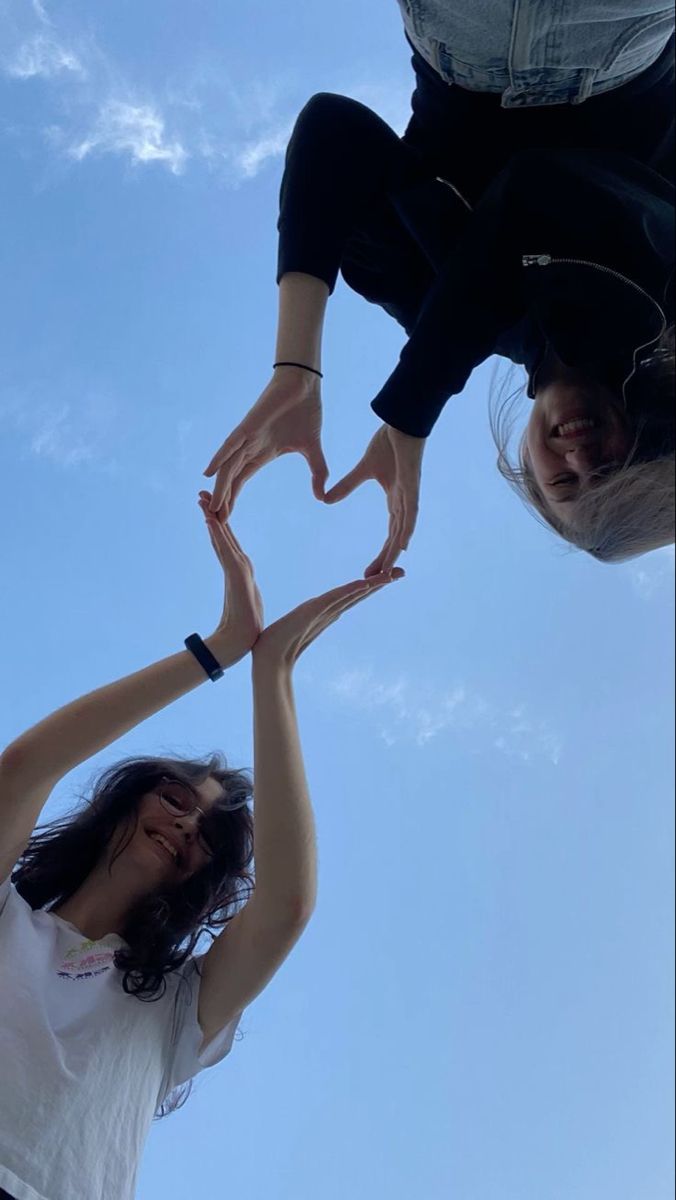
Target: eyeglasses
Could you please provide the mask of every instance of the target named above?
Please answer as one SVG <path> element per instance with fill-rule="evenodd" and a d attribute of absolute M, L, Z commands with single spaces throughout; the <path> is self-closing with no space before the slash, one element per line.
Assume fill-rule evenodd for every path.
<path fill-rule="evenodd" d="M 187 817 L 198 811 L 202 818 L 197 829 L 196 838 L 202 850 L 211 858 L 224 848 L 227 833 L 223 828 L 223 822 L 218 818 L 244 807 L 248 802 L 248 798 L 225 806 L 219 805 L 215 809 L 207 813 L 196 803 L 194 795 L 185 784 L 164 776 L 154 791 L 164 809 L 175 817 Z"/>

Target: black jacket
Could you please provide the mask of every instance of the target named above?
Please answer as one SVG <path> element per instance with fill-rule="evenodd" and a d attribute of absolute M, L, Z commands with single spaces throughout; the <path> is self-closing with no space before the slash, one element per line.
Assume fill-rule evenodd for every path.
<path fill-rule="evenodd" d="M 515 155 L 482 196 L 426 296 L 397 367 L 371 405 L 381 420 L 413 436 L 428 437 L 448 397 L 462 391 L 473 369 L 495 352 L 527 366 L 530 396 L 534 393 L 536 373 L 549 345 L 568 366 L 578 367 L 621 394 L 642 354 L 673 319 L 673 299 L 670 287 L 674 255 L 674 189 L 662 176 L 628 156 L 615 152 L 531 150 Z"/>
<path fill-rule="evenodd" d="M 576 104 L 562 104 L 503 109 L 499 95 L 471 91 L 446 83 L 415 49 L 411 58 L 417 84 L 411 100 L 412 115 L 403 140 L 428 160 L 435 173 L 453 181 L 473 204 L 514 154 L 539 146 L 561 149 L 599 149 L 620 151 L 649 166 L 673 183 L 676 158 L 674 147 L 675 112 L 674 97 L 674 36 L 655 62 L 629 82 Z"/>

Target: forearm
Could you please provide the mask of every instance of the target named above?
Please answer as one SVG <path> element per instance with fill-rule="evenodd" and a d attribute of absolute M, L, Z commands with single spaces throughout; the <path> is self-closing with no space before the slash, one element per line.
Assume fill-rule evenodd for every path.
<path fill-rule="evenodd" d="M 51 786 L 69 771 L 103 749 L 160 710 L 208 680 L 205 672 L 190 652 L 184 650 L 79 698 L 59 709 L 22 734 L 6 748 L 3 758 L 28 786 L 44 783 Z M 225 664 L 219 654 L 221 647 L 218 636 L 204 640 L 214 655 Z"/>
<path fill-rule="evenodd" d="M 316 898 L 316 841 L 315 826 L 305 773 L 290 672 L 287 668 L 267 665 L 253 654 L 254 729 L 254 844 L 256 883 L 255 902 L 267 910 L 272 920 L 279 919 L 303 923 L 311 913 Z"/>
<path fill-rule="evenodd" d="M 298 272 L 287 273 L 279 282 L 279 307 L 275 362 L 300 363 L 317 371 L 321 370 L 321 351 L 324 320 L 329 293 L 328 285 L 321 279 Z"/>

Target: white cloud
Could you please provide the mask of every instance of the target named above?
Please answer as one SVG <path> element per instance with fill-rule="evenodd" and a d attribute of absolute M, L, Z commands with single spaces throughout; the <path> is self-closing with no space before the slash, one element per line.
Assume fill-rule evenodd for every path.
<path fill-rule="evenodd" d="M 52 410 L 46 409 L 36 415 L 38 427 L 33 434 L 30 441 L 30 449 L 35 456 L 47 459 L 65 467 L 71 467 L 91 460 L 94 455 L 93 447 L 82 434 L 74 430 L 71 409 L 67 404 L 59 409 Z"/>
<path fill-rule="evenodd" d="M 280 157 L 285 153 L 292 129 L 292 122 L 288 122 L 281 128 L 265 133 L 258 137 L 245 143 L 241 148 L 228 155 L 239 176 L 245 180 L 253 179 L 260 171 L 266 165 L 272 160 Z"/>
<path fill-rule="evenodd" d="M 31 0 L 31 5 L 36 15 L 41 22 L 45 24 L 51 24 L 50 19 L 43 4 L 42 5 L 41 0 Z"/>
<path fill-rule="evenodd" d="M 629 576 L 635 592 L 644 600 L 650 600 L 666 587 L 673 587 L 675 562 L 674 546 L 667 546 L 627 565 Z"/>
<path fill-rule="evenodd" d="M 10 62 L 6 66 L 6 72 L 10 77 L 23 80 L 41 77 L 49 79 L 64 73 L 73 73 L 81 76 L 85 75 L 84 67 L 77 55 L 54 39 L 43 34 L 37 34 L 21 45 Z"/>
<path fill-rule="evenodd" d="M 133 104 L 125 101 L 111 100 L 101 107 L 93 127 L 85 138 L 69 146 L 68 153 L 74 159 L 81 161 L 93 152 L 123 154 L 128 153 L 134 163 L 164 162 L 173 174 L 180 174 L 189 155 L 179 140 L 166 140 L 164 119 L 156 107 L 146 104 Z"/>
<path fill-rule="evenodd" d="M 402 740 L 413 740 L 421 749 L 439 735 L 462 736 L 465 741 L 474 739 L 476 747 L 483 750 L 488 747 L 526 763 L 542 757 L 557 766 L 562 752 L 562 741 L 545 720 L 531 716 L 524 704 L 503 710 L 459 682 L 450 688 L 415 685 L 403 675 L 388 682 L 377 680 L 370 669 L 355 669 L 341 673 L 328 684 L 329 692 L 343 702 L 360 711 L 371 714 L 381 738 L 389 747 Z"/>
<path fill-rule="evenodd" d="M 41 121 L 41 133 L 54 152 L 82 164 L 98 155 L 111 154 L 137 165 L 160 164 L 176 177 L 183 173 L 188 161 L 220 174 L 224 183 L 238 185 L 255 179 L 267 168 L 283 158 L 297 113 L 308 94 L 297 78 L 282 69 L 277 73 L 248 80 L 245 86 L 235 86 L 225 64 L 215 55 L 199 63 L 187 63 L 181 73 L 149 89 L 146 80 L 130 79 L 103 51 L 89 32 L 72 26 L 61 10 L 53 21 L 43 0 L 18 0 L 13 7 L 12 32 L 0 64 L 5 73 L 17 81 L 46 80 L 52 87 L 40 102 L 51 107 Z M 411 81 L 361 81 L 337 80 L 337 89 L 372 107 L 400 133 L 410 116 Z"/>
<path fill-rule="evenodd" d="M 59 399 L 45 401 L 36 399 L 34 388 L 30 394 L 5 394 L 0 397 L 0 422 L 19 434 L 32 457 L 48 461 L 62 468 L 68 469 L 87 464 L 110 470 L 115 466 L 108 454 L 117 407 L 106 397 L 97 393 L 76 401 Z"/>

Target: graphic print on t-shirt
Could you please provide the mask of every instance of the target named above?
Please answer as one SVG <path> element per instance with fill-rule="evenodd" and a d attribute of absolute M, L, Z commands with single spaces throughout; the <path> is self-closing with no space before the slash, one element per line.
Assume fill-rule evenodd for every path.
<path fill-rule="evenodd" d="M 112 945 L 106 945 L 107 937 L 99 941 L 83 940 L 77 946 L 73 947 L 65 954 L 57 971 L 58 977 L 75 981 L 94 977 L 114 968 L 114 951 L 119 948 L 118 939 L 111 938 Z"/>

